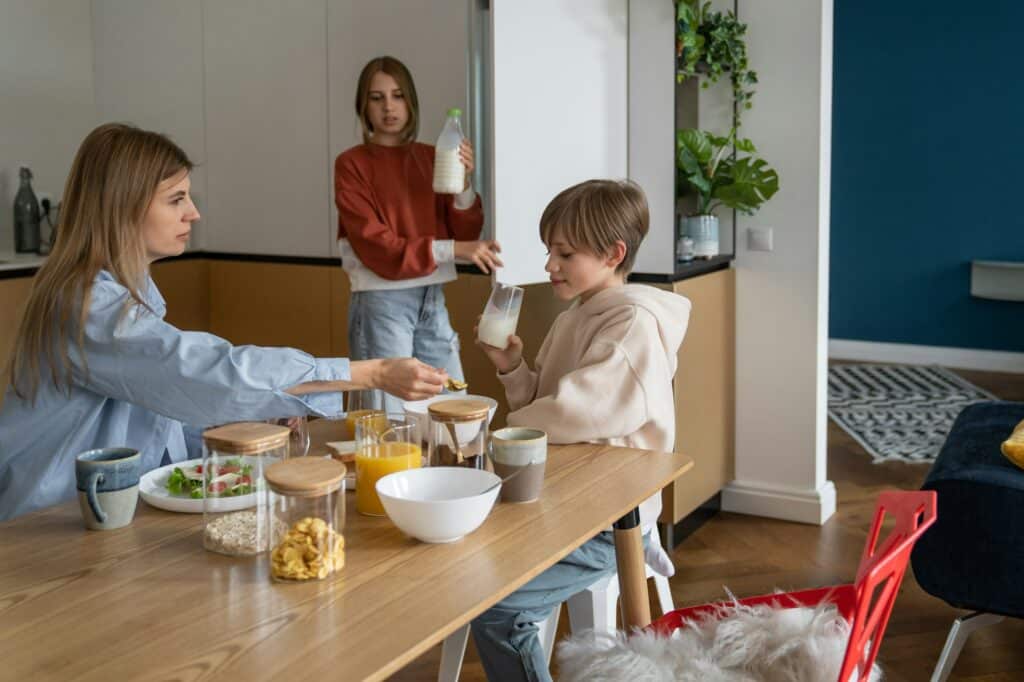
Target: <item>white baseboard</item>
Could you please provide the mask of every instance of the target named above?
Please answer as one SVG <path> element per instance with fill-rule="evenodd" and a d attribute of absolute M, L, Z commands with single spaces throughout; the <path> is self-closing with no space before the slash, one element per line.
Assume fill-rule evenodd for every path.
<path fill-rule="evenodd" d="M 829 339 L 829 359 L 837 359 L 919 365 L 938 365 L 952 368 L 1015 373 L 1024 373 L 1024 353 L 904 344 L 871 342 L 837 339 Z"/>
<path fill-rule="evenodd" d="M 823 525 L 836 511 L 836 491 L 832 481 L 826 481 L 820 489 L 802 489 L 778 486 L 763 483 L 738 481 L 730 482 L 722 491 L 722 510 L 727 511 L 817 525 Z"/>

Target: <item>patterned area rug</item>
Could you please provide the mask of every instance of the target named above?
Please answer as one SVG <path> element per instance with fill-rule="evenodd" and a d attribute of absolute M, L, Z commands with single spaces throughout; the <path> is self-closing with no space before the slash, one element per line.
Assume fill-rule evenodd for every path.
<path fill-rule="evenodd" d="M 876 463 L 893 461 L 930 463 L 935 459 L 955 418 L 964 407 L 975 402 L 994 399 L 992 395 L 943 368 L 934 366 L 876 365 L 845 365 L 829 368 L 829 416 L 866 449 Z"/>

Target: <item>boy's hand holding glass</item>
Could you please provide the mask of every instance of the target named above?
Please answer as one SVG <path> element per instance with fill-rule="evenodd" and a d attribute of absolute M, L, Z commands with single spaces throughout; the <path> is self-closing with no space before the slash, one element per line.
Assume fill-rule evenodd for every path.
<path fill-rule="evenodd" d="M 522 360 L 523 346 L 522 339 L 513 333 L 508 338 L 508 347 L 504 350 L 485 343 L 479 340 L 479 320 L 483 317 L 478 315 L 478 324 L 474 329 L 474 336 L 477 337 L 476 343 L 483 351 L 501 374 L 509 373 L 518 367 Z"/>

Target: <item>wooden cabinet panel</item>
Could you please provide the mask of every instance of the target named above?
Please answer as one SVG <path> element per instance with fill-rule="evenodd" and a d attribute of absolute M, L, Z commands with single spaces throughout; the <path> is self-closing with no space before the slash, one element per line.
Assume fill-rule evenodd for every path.
<path fill-rule="evenodd" d="M 331 355 L 335 357 L 349 357 L 348 324 L 348 309 L 351 292 L 349 280 L 340 266 L 330 268 L 329 274 L 330 288 L 330 343 Z"/>
<path fill-rule="evenodd" d="M 166 321 L 182 330 L 199 331 L 210 331 L 210 301 L 209 261 L 196 259 L 153 263 L 150 271 L 167 304 Z"/>
<path fill-rule="evenodd" d="M 2 404 L 3 396 L 7 386 L 9 357 L 13 347 L 24 306 L 27 301 L 31 288 L 33 278 L 29 277 L 0 280 L 0 404 Z"/>
<path fill-rule="evenodd" d="M 237 261 L 216 261 L 209 261 L 210 301 L 210 331 L 237 344 L 296 347 L 318 357 L 330 357 L 332 345 L 331 267 Z"/>
<path fill-rule="evenodd" d="M 675 451 L 689 455 L 695 462 L 694 470 L 683 480 L 666 488 L 663 494 L 664 508 L 661 521 L 674 524 L 717 493 L 734 477 L 735 363 L 735 270 L 728 269 L 678 282 L 671 286 L 674 291 L 689 298 L 693 305 L 686 337 L 678 355 L 679 363 L 674 386 L 676 413 L 676 436 Z"/>

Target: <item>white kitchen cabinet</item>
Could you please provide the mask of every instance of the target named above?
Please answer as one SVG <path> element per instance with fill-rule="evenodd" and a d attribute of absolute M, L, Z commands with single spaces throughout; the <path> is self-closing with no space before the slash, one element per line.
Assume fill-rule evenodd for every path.
<path fill-rule="evenodd" d="M 192 194 L 201 213 L 206 218 L 206 159 L 203 99 L 202 0 L 190 0 L 168 3 L 161 0 L 92 0 L 94 87 L 98 123 L 125 122 L 167 134 L 198 164 L 191 176 Z M 204 220 L 194 224 L 189 250 L 203 249 Z"/>
<path fill-rule="evenodd" d="M 210 226 L 204 248 L 217 252 L 295 256 L 327 256 L 330 247 L 325 227 L 329 220 L 329 174 L 327 116 L 327 8 L 325 0 L 297 0 L 283 4 L 274 0 L 204 0 L 203 5 L 203 36 L 208 198 L 205 218 Z"/>
<path fill-rule="evenodd" d="M 490 159 L 491 174 L 481 192 L 487 201 L 494 236 L 501 242 L 504 267 L 498 274 L 500 281 L 518 284 L 547 281 L 545 248 L 539 238 L 539 219 L 547 203 L 561 190 L 589 178 L 627 178 L 627 49 L 628 33 L 627 0 L 492 0 L 488 3 L 471 0 L 471 25 L 490 27 L 488 35 L 474 46 L 485 53 L 481 59 L 485 92 L 482 104 L 484 157 Z"/>

